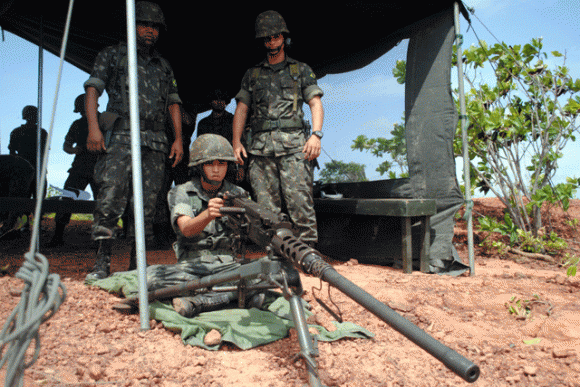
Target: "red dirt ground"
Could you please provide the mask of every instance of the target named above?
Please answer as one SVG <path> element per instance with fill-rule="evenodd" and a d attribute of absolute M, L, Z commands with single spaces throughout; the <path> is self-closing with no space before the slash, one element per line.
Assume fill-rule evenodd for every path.
<path fill-rule="evenodd" d="M 559 264 L 513 255 L 498 257 L 485 254 L 476 244 L 474 276 L 464 275 L 456 278 L 417 272 L 407 276 L 394 268 L 359 264 L 354 260 L 347 262 L 331 262 L 337 271 L 426 331 L 432 336 L 479 365 L 482 374 L 474 386 L 580 386 L 580 301 L 578 295 L 580 281 L 578 277 L 567 278 L 563 267 Z M 74 221 L 67 228 L 64 248 L 41 247 L 40 251 L 50 261 L 50 271 L 59 274 L 67 289 L 67 298 L 55 315 L 40 327 L 41 349 L 39 360 L 25 371 L 24 386 L 273 386 L 301 386 L 307 383 L 304 364 L 292 361 L 299 348 L 295 334 L 272 344 L 245 351 L 225 344 L 218 352 L 183 345 L 179 336 L 153 321 L 150 330 L 141 331 L 138 315 L 121 315 L 111 309 L 118 300 L 117 296 L 83 285 L 83 278 L 93 265 L 94 249 L 89 237 L 90 222 Z M 338 291 L 333 289 L 332 297 L 341 310 L 345 320 L 361 325 L 376 335 L 372 340 L 352 339 L 318 344 L 320 355 L 318 360 L 322 382 L 327 386 L 463 386 L 469 385 L 428 354 Z M 0 263 L 4 273 L 0 278 L 0 322 L 4 322 L 18 303 L 22 281 L 14 277 L 29 246 L 25 239 L 1 240 Z M 552 213 L 551 226 L 568 241 L 570 254 L 580 255 L 578 230 L 564 224 L 562 213 Z M 302 276 L 306 299 L 311 302 L 319 320 L 331 319 L 312 299 L 312 291 L 320 285 L 318 279 Z M 494 214 L 501 218 L 502 212 L 498 199 L 476 199 L 475 214 Z M 112 271 L 124 270 L 128 264 L 129 248 L 120 240 L 114 248 L 115 258 Z M 467 251 L 464 221 L 457 221 L 454 242 L 461 257 L 467 264 Z M 148 264 L 175 262 L 173 251 L 168 250 L 147 252 Z M 509 312 L 506 305 L 518 301 L 528 300 L 529 315 L 517 316 Z M 53 219 L 44 219 L 41 246 L 50 240 Z M 567 217 L 580 219 L 580 201 L 573 201 Z M 476 242 L 485 236 L 475 233 Z M 1 369 L 0 378 L 4 381 L 5 369 Z"/>

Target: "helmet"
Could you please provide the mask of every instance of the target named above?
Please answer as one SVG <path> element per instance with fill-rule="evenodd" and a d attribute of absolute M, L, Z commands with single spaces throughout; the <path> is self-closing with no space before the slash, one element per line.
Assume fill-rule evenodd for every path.
<path fill-rule="evenodd" d="M 73 112 L 78 113 L 84 111 L 85 99 L 85 94 L 80 94 L 82 95 L 77 96 L 75 100 L 74 105 L 75 107 Z"/>
<path fill-rule="evenodd" d="M 22 119 L 27 120 L 33 120 L 37 119 L 38 113 L 38 108 L 34 106 L 28 105 L 23 108 L 22 115 Z"/>
<path fill-rule="evenodd" d="M 161 25 L 165 28 L 167 28 L 164 16 L 160 6 L 155 3 L 150 2 L 146 1 L 140 1 L 135 4 L 135 17 L 137 22 L 142 21 L 154 23 Z"/>
<path fill-rule="evenodd" d="M 290 33 L 283 18 L 278 12 L 271 10 L 261 13 L 257 18 L 255 24 L 256 39 L 270 36 L 275 35 L 279 33 Z"/>
<path fill-rule="evenodd" d="M 232 146 L 227 139 L 219 135 L 213 134 L 203 134 L 196 139 L 193 143 L 190 150 L 190 161 L 188 165 L 190 167 L 197 166 L 215 160 L 222 160 L 231 162 L 235 162 L 236 160 Z"/>

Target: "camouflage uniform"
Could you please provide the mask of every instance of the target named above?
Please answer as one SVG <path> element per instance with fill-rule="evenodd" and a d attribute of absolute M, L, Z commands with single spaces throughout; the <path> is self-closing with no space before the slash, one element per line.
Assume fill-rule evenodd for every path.
<path fill-rule="evenodd" d="M 190 182 L 173 187 L 168 195 L 168 199 L 171 216 L 171 223 L 178 239 L 173 246 L 178 260 L 178 264 L 168 265 L 154 265 L 147 268 L 147 284 L 150 291 L 195 280 L 208 275 L 237 268 L 241 264 L 235 261 L 235 256 L 232 249 L 233 245 L 232 231 L 227 225 L 225 216 L 215 219 L 209 223 L 201 233 L 190 237 L 185 237 L 177 225 L 177 219 L 181 216 L 195 217 L 207 209 L 210 198 L 202 187 L 200 177 L 194 177 Z M 238 297 L 237 292 L 211 292 L 191 297 L 179 297 L 181 305 L 185 304 L 196 305 L 204 310 L 210 310 L 224 306 Z M 227 192 L 249 196 L 244 190 L 224 180 L 218 194 Z M 189 318 L 200 311 L 191 310 L 185 312 L 174 303 L 176 310 Z M 235 285 L 231 283 L 222 286 Z"/>
<path fill-rule="evenodd" d="M 126 86 L 126 68 L 127 47 L 123 44 L 106 48 L 98 54 L 91 76 L 84 84 L 85 89 L 90 86 L 96 88 L 100 95 L 106 89 L 109 98 L 107 112 L 117 113 L 122 117 L 116 124 L 107 147 L 107 153 L 99 158 L 95 167 L 95 180 L 99 187 L 99 192 L 95 211 L 92 236 L 94 240 L 113 238 L 118 220 L 127 206 L 131 193 L 131 151 L 128 106 L 128 95 L 122 91 Z M 168 63 L 154 50 L 151 56 L 145 56 L 138 52 L 137 59 L 140 116 L 144 212 L 146 237 L 150 238 L 153 234 L 152 227 L 157 196 L 163 180 L 166 157 L 170 149 L 165 131 L 165 116 L 168 105 L 181 104 L 172 70 Z"/>
<path fill-rule="evenodd" d="M 312 191 L 313 181 L 313 167 L 310 161 L 304 159 L 303 147 L 309 136 L 304 127 L 302 106 L 314 97 L 323 95 L 312 69 L 307 65 L 286 56 L 285 62 L 272 66 L 265 60 L 245 73 L 241 88 L 235 98 L 251 108 L 252 114 L 250 122 L 252 129 L 247 151 L 252 155 L 249 164 L 249 172 L 250 184 L 258 202 L 272 211 L 280 212 L 284 202 L 291 220 L 300 232 L 299 237 L 305 243 L 316 242 L 318 238 Z"/>
<path fill-rule="evenodd" d="M 171 216 L 171 223 L 174 230 L 177 235 L 177 242 L 173 245 L 178 261 L 187 261 L 198 260 L 202 257 L 208 255 L 218 256 L 223 255 L 232 256 L 232 246 L 231 229 L 227 226 L 225 221 L 226 217 L 216 218 L 208 224 L 202 233 L 189 237 L 185 237 L 179 229 L 176 222 L 179 217 L 183 215 L 193 218 L 197 216 L 207 208 L 210 198 L 206 192 L 202 187 L 200 179 L 201 178 L 197 177 L 186 183 L 172 188 L 168 195 L 168 199 Z M 222 193 L 229 192 L 233 194 L 239 194 L 248 195 L 243 189 L 224 180 L 218 193 Z"/>

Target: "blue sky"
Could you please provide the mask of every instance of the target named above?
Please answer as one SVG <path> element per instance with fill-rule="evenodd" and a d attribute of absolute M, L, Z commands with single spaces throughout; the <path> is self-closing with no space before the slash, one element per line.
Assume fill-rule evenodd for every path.
<path fill-rule="evenodd" d="M 352 161 L 366 165 L 366 174 L 369 179 L 383 179 L 375 170 L 381 161 L 367 153 L 351 150 L 352 141 L 361 133 L 369 137 L 388 137 L 394 123 L 400 122 L 404 109 L 404 86 L 397 84 L 391 72 L 397 59 L 405 59 L 407 42 L 403 41 L 399 46 L 363 69 L 345 74 L 329 75 L 318 80 L 325 93 L 323 99 L 325 114 L 323 146 L 324 150 L 319 160 L 321 166 L 331 158 L 347 162 Z M 473 28 L 468 30 L 466 19 L 461 19 L 461 30 L 464 35 L 464 48 L 476 42 L 473 29 L 480 38 L 494 44 L 497 40 L 512 44 L 524 44 L 534 37 L 542 37 L 546 52 L 556 50 L 567 54 L 567 64 L 574 78 L 580 78 L 580 23 L 577 18 L 580 13 L 580 3 L 576 0 L 465 0 L 465 5 L 476 8 L 472 20 Z M 10 131 L 24 123 L 21 117 L 21 112 L 24 105 L 37 105 L 38 48 L 4 30 L 5 41 L 0 41 L 0 89 L 2 93 L 0 108 L 0 154 L 7 154 Z M 62 188 L 73 157 L 62 151 L 62 142 L 71 123 L 81 116 L 73 112 L 74 98 L 83 92 L 82 85 L 89 75 L 66 63 L 64 69 L 52 137 L 48 171 L 48 183 Z M 49 130 L 58 68 L 58 58 L 51 54 L 44 53 L 44 86 L 43 127 Z M 566 147 L 564 160 L 560 164 L 560 170 L 556 183 L 566 176 L 579 176 L 576 158 L 580 151 L 580 142 Z M 101 97 L 99 110 L 104 110 L 107 101 Z M 455 85 L 458 76 L 453 71 L 451 79 Z M 233 112 L 235 108 L 233 101 L 226 109 Z M 208 113 L 198 115 L 198 120 L 205 117 Z M 308 58 L 296 58 L 307 62 Z M 459 168 L 462 162 L 458 159 Z"/>

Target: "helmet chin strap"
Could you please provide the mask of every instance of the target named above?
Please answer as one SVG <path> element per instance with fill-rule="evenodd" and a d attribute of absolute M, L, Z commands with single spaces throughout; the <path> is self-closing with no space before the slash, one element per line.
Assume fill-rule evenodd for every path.
<path fill-rule="evenodd" d="M 283 45 L 284 47 L 284 42 L 278 46 L 278 47 L 270 49 L 268 49 L 268 55 L 272 57 L 278 55 L 282 49 Z"/>

